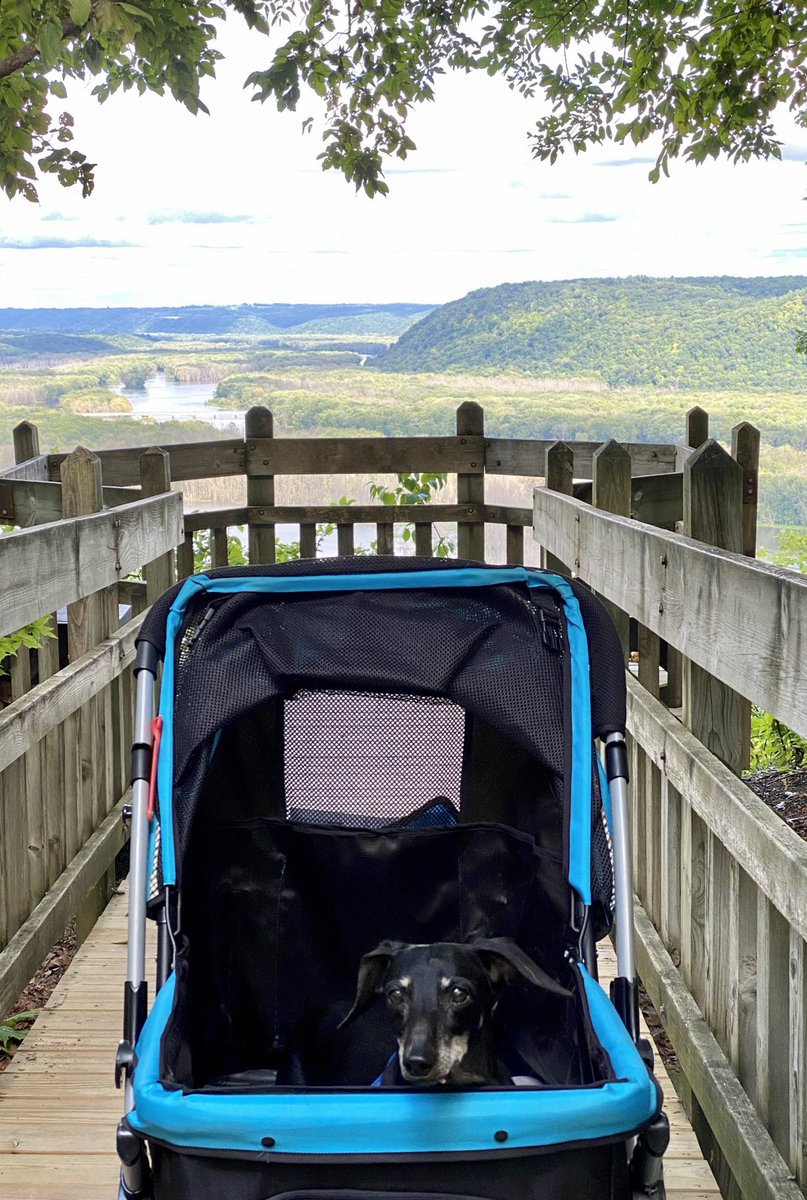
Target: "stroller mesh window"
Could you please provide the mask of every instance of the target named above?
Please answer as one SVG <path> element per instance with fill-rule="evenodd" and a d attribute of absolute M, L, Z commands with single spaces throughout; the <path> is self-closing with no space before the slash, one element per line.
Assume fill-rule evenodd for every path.
<path fill-rule="evenodd" d="M 287 819 L 311 823 L 334 822 L 344 825 L 377 828 L 400 821 L 423 809 L 423 823 L 430 823 L 428 809 L 438 797 L 448 800 L 453 809 L 459 812 L 465 726 L 465 710 L 445 698 L 409 694 L 302 689 L 284 704 L 284 785 Z"/>

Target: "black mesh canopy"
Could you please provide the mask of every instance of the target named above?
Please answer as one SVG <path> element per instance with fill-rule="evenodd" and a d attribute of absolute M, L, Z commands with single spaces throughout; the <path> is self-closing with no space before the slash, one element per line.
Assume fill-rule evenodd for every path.
<path fill-rule="evenodd" d="M 527 830 L 548 850 L 561 851 L 568 742 L 567 662 L 561 606 L 553 593 L 518 584 L 408 589 L 262 594 L 246 590 L 227 596 L 204 594 L 188 614 L 176 654 L 174 729 L 174 809 L 179 864 L 214 754 L 224 753 L 228 771 L 221 803 L 236 795 L 241 813 L 373 827 L 399 820 L 439 799 L 467 819 L 500 820 Z M 595 734 L 624 728 L 625 688 L 621 651 L 613 626 L 599 601 L 574 584 L 590 640 L 592 711 Z M 220 578 L 456 570 L 481 564 L 444 560 L 377 557 L 304 561 L 257 569 L 227 569 L 209 573 Z M 140 637 L 164 651 L 166 614 L 179 589 L 173 589 L 152 609 Z M 561 631 L 560 644 L 546 632 L 548 624 Z M 528 811 L 543 804 L 546 814 L 535 816 Z"/>

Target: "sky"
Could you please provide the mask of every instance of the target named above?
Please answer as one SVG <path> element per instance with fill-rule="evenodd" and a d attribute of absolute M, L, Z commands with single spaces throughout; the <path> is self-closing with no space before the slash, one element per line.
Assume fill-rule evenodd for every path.
<path fill-rule="evenodd" d="M 653 185 L 646 179 L 654 158 L 647 148 L 604 146 L 550 165 L 532 159 L 527 137 L 536 109 L 496 79 L 450 74 L 438 84 L 436 102 L 418 110 L 408 129 L 419 149 L 386 170 L 391 195 L 367 199 L 336 173 L 319 169 L 319 136 L 301 134 L 302 118 L 316 110 L 305 104 L 298 113 L 277 114 L 272 105 L 253 104 L 242 80 L 269 62 L 268 42 L 230 26 L 221 43 L 227 57 L 202 93 L 213 115 L 193 117 L 168 97 L 117 95 L 101 106 L 89 94 L 91 84 L 74 85 L 67 105 L 76 118 L 76 146 L 97 163 L 95 192 L 87 199 L 47 178 L 40 183 L 40 205 L 0 197 L 0 307 L 48 307 L 268 303 L 445 302 L 498 283 L 600 276 L 779 275 L 807 273 L 807 132 L 783 118 L 784 162 L 672 164 L 672 178 Z"/>

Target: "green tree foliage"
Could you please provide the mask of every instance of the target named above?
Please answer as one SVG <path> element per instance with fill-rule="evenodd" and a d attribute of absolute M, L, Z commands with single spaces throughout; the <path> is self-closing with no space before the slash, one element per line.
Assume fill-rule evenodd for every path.
<path fill-rule="evenodd" d="M 794 339 L 807 302 L 807 277 L 743 279 L 725 278 L 658 279 L 633 277 L 511 284 L 476 291 L 457 301 L 440 307 L 407 330 L 374 366 L 383 371 L 519 371 L 547 378 L 582 378 L 607 383 L 610 387 L 643 386 L 688 389 L 807 389 L 807 361 L 794 351 Z"/>
<path fill-rule="evenodd" d="M 35 199 L 37 170 L 56 173 L 63 184 L 93 189 L 93 166 L 73 145 L 72 118 L 52 103 L 66 97 L 65 79 L 97 76 L 96 95 L 101 102 L 120 87 L 170 93 L 193 112 L 204 111 L 199 82 L 215 72 L 217 20 L 241 17 L 259 34 L 270 34 L 269 65 L 247 77 L 257 100 L 272 100 L 280 110 L 296 110 L 304 88 L 325 103 L 323 167 L 337 169 L 369 195 L 387 192 L 382 169 L 385 157 L 406 158 L 414 146 L 405 129 L 414 106 L 433 99 L 436 76 L 448 69 L 502 75 L 513 89 L 543 102 L 532 140 L 535 157 L 552 161 L 568 147 L 577 152 L 608 140 L 639 144 L 654 136 L 659 147 L 654 179 L 680 154 L 697 162 L 723 154 L 735 160 L 780 153 L 771 120 L 776 106 L 786 102 L 802 124 L 807 120 L 807 10 L 801 0 L 656 0 L 638 6 L 615 0 L 558 5 L 554 0 L 458 0 L 450 5 L 425 4 L 422 0 L 381 0 L 343 4 L 335 0 L 222 0 L 218 3 L 183 0 L 2 0 L 0 7 L 0 183 L 6 192 Z"/>

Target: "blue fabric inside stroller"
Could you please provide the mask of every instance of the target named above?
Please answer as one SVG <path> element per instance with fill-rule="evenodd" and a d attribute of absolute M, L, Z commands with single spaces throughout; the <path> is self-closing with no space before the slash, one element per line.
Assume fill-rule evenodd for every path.
<path fill-rule="evenodd" d="M 178 1199 L 226 1195 L 242 1200 L 276 1197 L 471 1197 L 628 1198 L 637 1186 L 629 1156 L 634 1136 L 658 1119 L 660 1094 L 636 1043 L 631 979 L 624 980 L 621 1015 L 596 981 L 595 943 L 614 922 L 614 883 L 609 790 L 593 741 L 624 732 L 624 674 L 613 628 L 597 602 L 577 584 L 537 572 L 426 560 L 353 559 L 219 572 L 187 581 L 152 611 L 141 640 L 164 661 L 161 702 L 163 742 L 157 771 L 159 810 L 150 832 L 149 908 L 162 924 L 163 984 L 145 1023 L 133 1016 L 134 1055 L 123 1147 L 138 1169 L 124 1166 L 122 1194 Z M 511 989 L 495 1011 L 500 1050 L 519 1085 L 460 1089 L 373 1087 L 395 1046 L 378 1010 L 339 1035 L 362 955 L 380 940 L 472 942 L 475 937 L 510 937 L 568 991 L 567 999 L 539 997 L 528 984 Z M 142 981 L 129 982 L 142 1012 Z"/>

